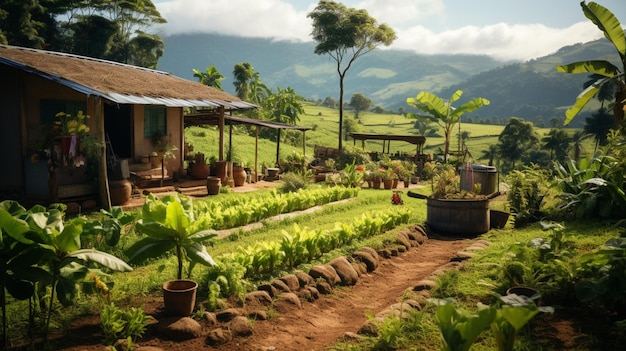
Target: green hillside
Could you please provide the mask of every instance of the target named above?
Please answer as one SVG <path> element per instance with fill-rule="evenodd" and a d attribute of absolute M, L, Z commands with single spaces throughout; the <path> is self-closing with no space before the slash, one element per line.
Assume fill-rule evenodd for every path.
<path fill-rule="evenodd" d="M 442 97 L 450 96 L 453 91 L 460 89 L 465 93 L 462 100 L 476 97 L 485 97 L 491 101 L 490 105 L 467 116 L 475 119 L 479 119 L 488 124 L 505 124 L 512 115 L 547 127 L 553 117 L 564 119 L 564 110 L 573 104 L 575 98 L 580 92 L 588 76 L 558 73 L 555 69 L 556 65 L 584 60 L 601 59 L 614 60 L 618 58 L 613 48 L 605 38 L 592 42 L 557 48 L 553 54 L 521 63 L 495 61 L 487 56 L 467 55 L 419 55 L 409 51 L 389 50 L 376 50 L 356 60 L 346 76 L 344 98 L 348 101 L 354 93 L 361 93 L 372 100 L 374 105 L 396 111 L 400 108 L 406 109 L 406 98 L 415 95 L 423 90 L 431 91 Z M 232 70 L 235 64 L 242 62 L 250 62 L 268 87 L 291 87 L 299 94 L 310 100 L 322 100 L 329 96 L 338 99 L 338 80 L 334 63 L 329 57 L 314 54 L 314 43 L 275 41 L 268 39 L 244 38 L 211 34 L 182 34 L 163 38 L 166 43 L 165 55 L 160 58 L 158 68 L 184 78 L 194 80 L 192 68 L 204 69 L 212 64 L 226 77 L 222 84 L 226 91 L 234 93 Z M 586 111 L 573 121 L 572 127 L 581 127 L 587 115 Z M 590 105 L 591 110 L 598 105 Z"/>
<path fill-rule="evenodd" d="M 305 114 L 300 117 L 298 125 L 313 128 L 305 133 L 306 139 L 306 154 L 310 159 L 314 153 L 315 146 L 337 147 L 338 117 L 338 110 L 315 105 L 311 103 L 305 103 Z M 414 120 L 407 119 L 400 115 L 365 112 L 361 114 L 360 132 L 365 133 L 392 134 L 417 134 L 417 130 L 413 128 Z M 487 150 L 489 146 L 497 143 L 497 138 L 505 126 L 461 123 L 461 132 L 468 132 L 470 137 L 466 142 L 467 146 L 476 163 L 485 163 L 488 161 L 477 161 L 483 150 Z M 216 127 L 191 127 L 186 129 L 185 139 L 192 144 L 195 151 L 204 152 L 208 157 L 218 154 L 218 133 Z M 233 160 L 244 162 L 249 166 L 253 166 L 255 145 L 255 137 L 244 127 L 239 126 L 234 129 L 232 142 L 233 146 Z M 272 140 L 261 138 L 259 142 L 259 165 L 273 166 L 275 161 L 276 143 Z M 280 149 L 280 158 L 284 159 L 294 153 L 302 154 L 301 132 L 293 132 L 292 142 L 281 142 Z M 437 153 L 443 148 L 444 140 L 441 132 L 438 136 L 426 138 L 425 153 Z M 390 147 L 391 153 L 401 152 L 414 153 L 416 148 L 411 144 L 400 142 L 392 142 Z M 378 141 L 368 141 L 365 145 L 366 150 L 382 152 L 382 143 Z M 458 137 L 458 127 L 452 134 L 451 150 L 456 150 Z M 354 147 L 361 148 L 361 142 L 344 141 L 344 147 Z M 535 128 L 536 132 L 540 138 L 548 133 L 549 128 Z M 590 140 L 586 145 L 587 152 L 592 152 L 594 148 Z M 346 111 L 346 117 L 352 117 L 350 111 Z M 226 137 L 226 148 L 228 144 L 228 137 Z"/>

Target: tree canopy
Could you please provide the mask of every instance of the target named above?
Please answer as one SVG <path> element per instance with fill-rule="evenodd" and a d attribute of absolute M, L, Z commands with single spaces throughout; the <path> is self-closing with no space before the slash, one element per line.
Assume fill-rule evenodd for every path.
<path fill-rule="evenodd" d="M 380 24 L 363 9 L 347 8 L 344 4 L 326 0 L 320 0 L 315 9 L 307 15 L 313 20 L 313 30 L 311 34 L 313 38 L 317 43 L 314 52 L 319 55 L 327 54 L 336 62 L 336 68 L 339 78 L 340 91 L 339 100 L 339 129 L 338 148 L 342 150 L 343 130 L 343 108 L 344 78 L 352 63 L 359 57 L 373 50 L 380 45 L 389 46 L 396 38 L 396 34 L 387 24 Z"/>
<path fill-rule="evenodd" d="M 12 45 L 72 53 L 111 60 L 144 67 L 155 68 L 164 51 L 164 42 L 159 36 L 148 32 L 151 26 L 167 22 L 160 14 L 151 0 L 26 0 L 5 0 L 0 5 L 0 42 Z"/>

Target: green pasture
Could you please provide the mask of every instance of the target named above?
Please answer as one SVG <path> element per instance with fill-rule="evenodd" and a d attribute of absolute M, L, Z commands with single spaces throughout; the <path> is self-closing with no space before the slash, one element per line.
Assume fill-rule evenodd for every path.
<path fill-rule="evenodd" d="M 287 135 L 287 140 L 280 143 L 280 160 L 284 160 L 295 153 L 302 154 L 302 136 L 305 136 L 306 156 L 312 161 L 315 146 L 338 147 L 338 110 L 315 105 L 311 103 L 304 103 L 305 114 L 300 116 L 299 126 L 312 128 L 304 133 L 293 131 L 282 131 L 283 135 Z M 378 114 L 367 111 L 361 113 L 358 122 L 358 132 L 397 135 L 417 134 L 413 120 L 398 114 Z M 486 160 L 480 160 L 483 153 L 491 145 L 497 144 L 498 138 L 504 127 L 500 125 L 491 125 L 460 123 L 460 133 L 470 135 L 465 142 L 474 162 L 486 163 Z M 255 140 L 255 127 L 233 126 L 232 141 L 232 160 L 242 162 L 249 166 L 254 166 Z M 188 127 L 185 132 L 186 141 L 192 144 L 195 152 L 203 152 L 208 157 L 218 155 L 218 132 L 216 127 Z M 276 141 L 263 137 L 262 131 L 258 146 L 258 166 L 272 167 L 275 163 L 276 155 Z M 444 140 L 442 131 L 436 136 L 427 137 L 423 153 L 436 154 L 443 150 Z M 415 153 L 415 146 L 401 141 L 393 141 L 390 146 L 390 153 Z M 382 141 L 367 141 L 364 148 L 369 151 L 383 152 Z M 452 132 L 450 148 L 454 153 L 458 148 L 459 124 Z M 594 150 L 593 139 L 587 139 L 584 143 L 583 155 L 590 156 Z M 362 148 L 361 142 L 350 139 L 343 142 L 344 147 Z M 549 133 L 550 128 L 534 128 L 540 139 Z M 344 119 L 355 117 L 353 111 L 347 109 L 344 113 Z M 229 140 L 228 127 L 225 136 L 225 150 L 228 150 Z M 576 130 L 568 129 L 572 134 Z"/>

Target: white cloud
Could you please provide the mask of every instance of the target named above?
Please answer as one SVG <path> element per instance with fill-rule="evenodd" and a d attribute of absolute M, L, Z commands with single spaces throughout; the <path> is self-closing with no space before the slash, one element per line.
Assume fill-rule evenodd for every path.
<path fill-rule="evenodd" d="M 448 25 L 456 22 L 450 15 L 442 0 L 354 0 L 347 3 L 349 7 L 364 8 L 381 23 L 386 23 L 396 30 L 398 38 L 390 48 L 411 50 L 423 54 L 485 54 L 501 60 L 526 60 L 550 54 L 567 45 L 599 39 L 603 34 L 589 21 L 575 23 L 565 28 L 558 28 L 536 23 L 522 24 L 508 24 L 504 22 L 492 24 L 466 24 L 455 28 Z M 294 0 L 161 0 L 155 2 L 159 11 L 168 21 L 164 28 L 165 34 L 207 32 L 238 36 L 310 41 L 311 22 L 307 15 L 316 5 L 318 1 L 300 0 L 294 5 Z"/>
<path fill-rule="evenodd" d="M 468 26 L 435 34 L 422 26 L 416 26 L 406 30 L 397 32 L 399 39 L 394 43 L 393 48 L 411 50 L 424 54 L 485 54 L 501 60 L 526 60 L 547 55 L 556 51 L 561 47 L 575 43 L 591 41 L 602 37 L 602 33 L 591 23 L 581 22 L 564 29 L 550 28 L 540 24 L 518 25 L 508 25 L 504 23 L 479 27 L 475 26 Z"/>
<path fill-rule="evenodd" d="M 307 12 L 298 11 L 289 3 L 279 0 L 214 0 L 208 1 L 186 0 L 172 0 L 158 3 L 157 7 L 161 14 L 169 21 L 165 26 L 165 34 L 176 34 L 198 32 L 209 32 L 236 36 L 310 40 L 309 35 L 311 28 L 310 20 L 306 16 Z"/>

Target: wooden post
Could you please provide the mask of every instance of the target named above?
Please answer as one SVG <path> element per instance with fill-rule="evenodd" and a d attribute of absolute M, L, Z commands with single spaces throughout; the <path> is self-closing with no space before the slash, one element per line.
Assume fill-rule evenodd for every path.
<path fill-rule="evenodd" d="M 219 161 L 223 161 L 224 159 L 224 136 L 225 114 L 225 108 L 224 106 L 220 106 L 219 111 L 219 120 L 218 124 L 219 134 Z"/>
<path fill-rule="evenodd" d="M 256 128 L 255 147 L 254 169 L 255 174 L 254 175 L 253 181 L 256 182 L 258 181 L 258 152 L 259 132 L 259 127 L 257 124 Z"/>
<path fill-rule="evenodd" d="M 101 143 L 101 155 L 100 162 L 98 167 L 99 185 L 100 198 L 101 202 L 101 207 L 107 210 L 111 209 L 110 189 L 109 188 L 107 167 L 106 152 L 105 127 L 104 126 L 104 105 L 101 97 L 95 95 L 94 100 L 94 113 L 97 126 L 96 130 L 98 139 Z"/>

